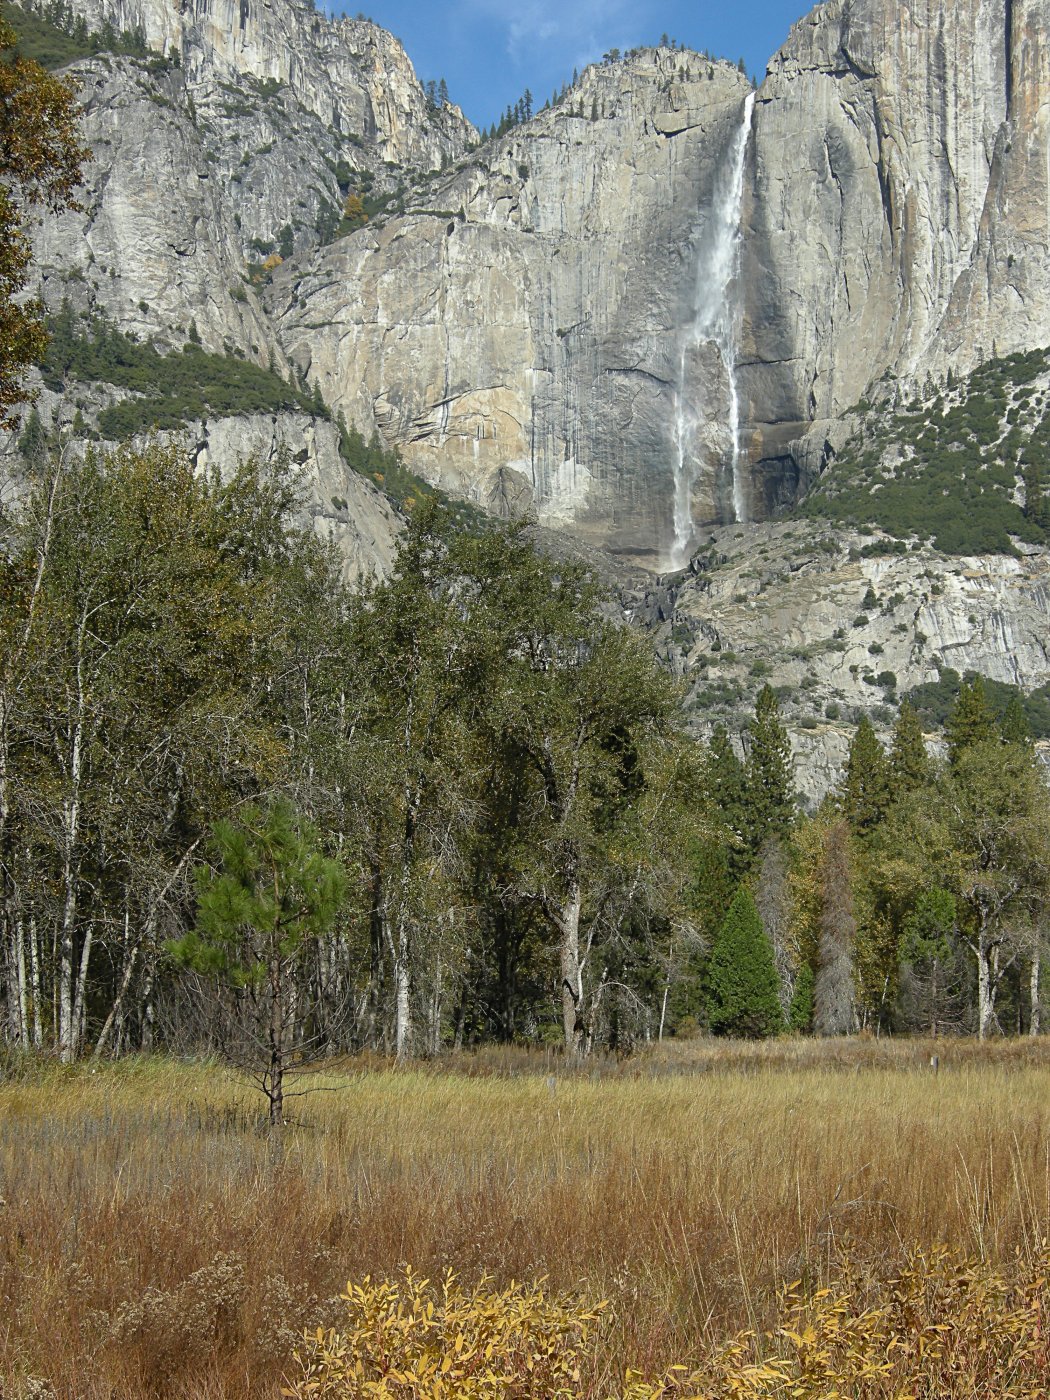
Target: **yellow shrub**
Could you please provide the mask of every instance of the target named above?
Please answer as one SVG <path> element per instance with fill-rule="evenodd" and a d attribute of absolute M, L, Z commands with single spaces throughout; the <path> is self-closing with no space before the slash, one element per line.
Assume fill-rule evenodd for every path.
<path fill-rule="evenodd" d="M 590 1360 L 588 1345 L 604 1304 L 586 1307 L 571 1298 L 547 1296 L 541 1286 L 516 1285 L 494 1292 L 487 1277 L 472 1289 L 464 1289 L 450 1270 L 437 1287 L 406 1268 L 401 1278 L 388 1282 L 349 1283 L 342 1297 L 347 1313 L 345 1330 L 316 1331 L 296 1357 L 302 1375 L 285 1394 L 299 1400 L 471 1400 L 572 1400 L 580 1394 L 581 1370 Z"/>
<path fill-rule="evenodd" d="M 977 1262 L 956 1262 L 947 1250 L 915 1251 L 900 1277 L 883 1285 L 846 1278 L 840 1287 L 803 1295 L 797 1282 L 782 1295 L 782 1325 L 765 1339 L 745 1332 L 717 1351 L 698 1371 L 676 1366 L 656 1385 L 629 1375 L 624 1400 L 799 1400 L 1046 1400 L 1050 1393 L 1050 1347 L 1046 1333 L 1050 1255 L 1045 1248 L 1035 1261 L 1018 1260 L 1010 1275 Z"/>
<path fill-rule="evenodd" d="M 990 1266 L 954 1260 L 947 1250 L 915 1251 L 901 1276 L 886 1283 L 845 1277 L 839 1287 L 805 1294 L 797 1282 L 782 1294 L 779 1327 L 764 1337 L 744 1331 L 693 1367 L 675 1366 L 656 1382 L 629 1371 L 618 1400 L 978 1400 L 1049 1400 L 1050 1350 L 1046 1333 L 1050 1252 L 1030 1261 L 1018 1260 L 1008 1276 Z M 519 1284 L 494 1293 L 487 1279 L 465 1291 L 450 1272 L 437 1289 L 407 1270 L 397 1282 L 347 1285 L 347 1330 L 315 1333 L 297 1359 L 303 1375 L 286 1394 L 296 1400 L 575 1400 L 593 1393 L 594 1363 L 605 1304 L 590 1307 Z"/>

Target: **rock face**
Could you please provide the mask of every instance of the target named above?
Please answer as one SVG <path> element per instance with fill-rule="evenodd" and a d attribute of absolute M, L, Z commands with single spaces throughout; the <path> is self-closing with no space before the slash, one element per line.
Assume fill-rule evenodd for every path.
<path fill-rule="evenodd" d="M 481 152 L 465 170 L 420 192 L 414 210 L 378 229 L 366 229 L 320 252 L 308 270 L 290 266 L 275 277 L 269 306 L 286 351 L 360 427 L 401 445 L 417 472 L 498 512 L 534 508 L 543 523 L 569 525 L 586 538 L 659 564 L 672 531 L 674 410 L 683 336 L 692 316 L 697 254 L 721 167 L 741 120 L 749 85 L 735 68 L 668 51 L 646 50 L 616 66 L 591 68 L 566 101 Z M 718 512 L 711 480 L 699 483 L 700 514 Z"/>
<path fill-rule="evenodd" d="M 75 0 L 89 24 L 141 29 L 164 61 L 98 58 L 78 67 L 94 153 L 85 215 L 69 215 L 40 233 L 44 296 L 106 311 L 125 329 L 177 347 L 195 325 L 204 344 L 302 373 L 367 436 L 375 431 L 427 479 L 499 513 L 533 509 L 541 520 L 655 569 L 680 562 L 705 523 L 766 518 L 793 499 L 842 444 L 847 410 L 889 376 L 922 381 L 990 354 L 1050 341 L 1050 0 L 827 0 L 796 26 L 752 101 L 748 81 L 729 65 L 662 48 L 590 68 L 560 103 L 471 154 L 476 133 L 452 105 L 432 109 L 398 42 L 366 21 L 325 21 L 306 0 Z M 391 208 L 355 233 L 330 241 L 347 190 L 397 195 Z"/>
<path fill-rule="evenodd" d="M 744 299 L 741 380 L 749 453 L 767 502 L 775 502 L 796 472 L 805 476 L 820 464 L 828 426 L 888 373 L 906 379 L 970 368 L 997 348 L 1000 353 L 1050 342 L 1050 67 L 1050 4 L 1041 0 L 828 0 L 796 25 L 759 91 L 745 213 L 741 290 Z"/>
<path fill-rule="evenodd" d="M 669 555 L 683 398 L 699 437 L 687 507 L 694 523 L 768 513 L 791 501 L 841 440 L 841 416 L 888 373 L 907 379 L 969 368 L 984 355 L 1050 341 L 1050 203 L 1048 199 L 1049 0 L 829 0 L 796 26 L 757 95 L 743 181 L 739 268 L 721 316 L 736 325 L 732 360 L 713 332 L 691 340 L 691 298 L 713 277 L 710 234 L 747 88 L 730 69 L 654 50 L 588 74 L 568 102 L 487 151 L 463 174 L 426 191 L 430 209 L 326 251 L 307 275 L 279 278 L 273 307 L 287 348 L 360 425 L 401 444 L 422 473 L 497 510 L 533 506 L 540 516 L 651 563 Z M 726 485 L 732 414 L 738 411 L 746 506 L 734 505 Z"/>
<path fill-rule="evenodd" d="M 1031 692 L 1050 683 L 1050 562 L 1045 551 L 1028 551 L 1021 557 L 946 558 L 932 550 L 864 557 L 873 536 L 835 531 L 806 522 L 771 523 L 709 531 L 693 570 L 667 581 L 655 600 L 652 593 L 625 591 L 634 619 L 652 633 L 666 661 L 688 684 L 687 713 L 701 734 L 720 721 L 736 732 L 763 684 L 777 686 L 794 746 L 801 789 L 816 800 L 833 784 L 844 761 L 857 715 L 868 712 L 887 739 L 898 696 L 938 678 L 940 670 L 973 671 Z"/>
<path fill-rule="evenodd" d="M 168 0 L 77 0 L 72 9 L 97 30 L 108 21 L 118 30 L 141 29 L 150 47 L 180 64 L 192 89 L 245 78 L 275 89 L 287 85 L 297 104 L 334 131 L 375 147 L 381 160 L 422 169 L 438 168 L 444 158 L 457 158 L 478 134 L 457 108 L 450 105 L 436 112 L 428 111 L 425 94 L 399 40 L 370 21 L 349 19 L 330 21 L 318 14 L 310 0 L 196 0 L 191 4 L 175 4 Z"/>
<path fill-rule="evenodd" d="M 298 513 L 300 522 L 337 547 L 345 580 L 353 583 L 389 575 L 402 522 L 389 500 L 369 480 L 349 468 L 340 453 L 337 431 L 332 424 L 303 413 L 284 412 L 217 418 L 187 423 L 183 429 L 158 434 L 160 440 L 180 443 L 195 466 L 230 471 L 251 459 L 266 467 L 280 461 L 298 474 L 301 504 Z M 58 394 L 37 383 L 33 385 L 35 405 L 45 431 L 62 443 L 75 442 L 75 421 L 79 416 L 96 422 L 99 409 L 120 396 L 106 386 L 77 385 L 73 394 Z M 0 453 L 0 476 L 10 473 L 14 483 L 20 476 L 9 452 Z M 116 444 L 101 442 L 103 450 Z"/>

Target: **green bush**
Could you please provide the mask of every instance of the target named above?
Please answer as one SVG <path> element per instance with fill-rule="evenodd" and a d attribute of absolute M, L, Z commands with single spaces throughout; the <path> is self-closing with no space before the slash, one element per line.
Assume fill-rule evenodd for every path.
<path fill-rule="evenodd" d="M 1050 371 L 1050 351 L 1040 350 L 988 362 L 949 393 L 950 402 L 937 395 L 931 402 L 911 404 L 891 416 L 880 410 L 870 411 L 855 442 L 825 473 L 798 512 L 814 518 L 881 529 L 895 539 L 874 541 L 856 552 L 858 557 L 907 552 L 906 541 L 916 536 L 932 541 L 937 549 L 947 554 L 1016 553 L 1015 541 L 1044 542 L 1050 529 L 1050 509 L 1045 500 L 1042 481 L 1050 479 L 1050 418 L 1042 418 L 1033 398 L 1027 397 L 1011 408 L 1007 392 Z M 1021 475 L 1027 489 L 1024 509 L 1013 498 Z M 904 460 L 888 466 L 901 450 Z"/>

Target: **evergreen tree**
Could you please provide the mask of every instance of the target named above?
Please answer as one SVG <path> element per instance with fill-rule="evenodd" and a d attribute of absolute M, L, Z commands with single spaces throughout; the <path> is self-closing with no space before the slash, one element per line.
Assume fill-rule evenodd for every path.
<path fill-rule="evenodd" d="M 814 975 L 812 967 L 809 962 L 803 962 L 798 970 L 788 1013 L 788 1023 L 791 1030 L 803 1034 L 809 1033 L 812 1028 L 814 1000 Z"/>
<path fill-rule="evenodd" d="M 437 97 L 439 105 L 443 107 L 449 103 L 449 93 L 446 81 L 443 76 L 438 83 Z"/>
<path fill-rule="evenodd" d="M 868 833 L 884 816 L 890 801 L 890 774 L 885 753 L 868 717 L 864 715 L 858 726 L 851 743 L 842 786 L 842 811 L 851 827 L 861 835 Z"/>
<path fill-rule="evenodd" d="M 713 814 L 724 830 L 727 838 L 723 843 L 727 868 L 736 884 L 746 872 L 751 856 L 751 851 L 747 825 L 747 781 L 744 767 L 734 750 L 727 731 L 719 724 L 712 734 L 705 754 L 704 775 L 705 799 Z"/>
<path fill-rule="evenodd" d="M 999 732 L 994 715 L 987 702 L 983 680 L 980 675 L 975 675 L 972 679 L 964 682 L 945 726 L 950 765 L 956 767 L 964 751 L 999 737 Z"/>
<path fill-rule="evenodd" d="M 901 704 L 894 732 L 889 762 L 890 793 L 893 800 L 925 786 L 931 780 L 931 766 L 923 735 L 921 723 L 914 707 L 906 700 Z"/>
<path fill-rule="evenodd" d="M 1000 730 L 1003 742 L 1007 744 L 1017 744 L 1027 748 L 1032 746 L 1033 737 L 1020 694 L 1015 691 L 1011 696 L 1001 721 Z"/>
<path fill-rule="evenodd" d="M 784 1028 L 778 993 L 779 989 L 772 948 L 765 933 L 752 896 L 746 885 L 740 885 L 714 942 L 708 972 L 711 1028 L 719 1034 L 759 1038 L 775 1035 Z"/>
<path fill-rule="evenodd" d="M 767 684 L 758 695 L 754 720 L 750 728 L 750 746 L 745 767 L 748 828 L 746 836 L 752 854 L 757 853 L 768 837 L 786 835 L 795 817 L 795 800 L 792 758 L 790 744 L 774 691 Z"/>
<path fill-rule="evenodd" d="M 293 1045 L 293 1005 L 302 990 L 294 973 L 310 941 L 324 936 L 331 929 L 346 894 L 346 875 L 340 864 L 321 855 L 317 833 L 297 816 L 288 801 L 278 801 L 266 812 L 249 807 L 237 825 L 226 821 L 213 827 L 216 865 L 197 869 L 198 914 L 197 927 L 168 946 L 176 961 L 203 974 L 214 974 L 261 1004 L 263 1062 L 258 1075 L 268 1100 L 270 1124 L 279 1128 L 283 1124 L 284 1077 Z"/>
<path fill-rule="evenodd" d="M 727 912 L 733 896 L 734 886 L 726 845 L 717 841 L 706 840 L 697 843 L 692 862 L 692 877 L 685 891 L 685 905 L 698 934 L 708 945 L 713 940 Z"/>

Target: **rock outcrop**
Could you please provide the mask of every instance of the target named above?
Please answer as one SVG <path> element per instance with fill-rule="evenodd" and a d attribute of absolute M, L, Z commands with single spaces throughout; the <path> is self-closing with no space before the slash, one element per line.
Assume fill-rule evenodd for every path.
<path fill-rule="evenodd" d="M 1045 550 L 1026 550 L 1020 557 L 992 556 L 949 558 L 930 549 L 880 555 L 869 552 L 874 537 L 803 522 L 769 523 L 742 528 L 730 526 L 707 533 L 692 570 L 665 580 L 660 590 L 624 590 L 633 619 L 652 634 L 664 659 L 688 684 L 687 715 L 701 735 L 722 721 L 736 734 L 763 684 L 777 687 L 796 753 L 802 792 L 817 800 L 837 779 L 858 714 L 868 713 L 886 739 L 901 695 L 937 679 L 942 671 L 973 672 L 1032 692 L 1050 683 L 1050 561 Z"/>
<path fill-rule="evenodd" d="M 95 30 L 108 23 L 118 30 L 141 30 L 149 46 L 181 66 L 192 89 L 249 79 L 273 89 L 287 86 L 297 104 L 335 132 L 374 147 L 383 162 L 426 170 L 439 168 L 443 159 L 457 159 L 478 134 L 453 104 L 433 111 L 401 43 L 390 33 L 365 19 L 327 20 L 309 0 L 197 0 L 191 5 L 162 0 L 76 0 L 73 9 Z"/>
<path fill-rule="evenodd" d="M 828 0 L 795 26 L 758 93 L 745 220 L 741 290 L 744 301 L 740 375 L 750 459 L 774 500 L 784 472 L 807 475 L 820 465 L 829 425 L 886 375 L 915 380 L 970 368 L 989 354 L 1050 342 L 1050 70 L 1050 3 L 1034 0 Z"/>
<path fill-rule="evenodd" d="M 985 354 L 1050 341 L 1050 0 L 826 0 L 795 27 L 757 94 L 743 155 L 738 238 L 713 247 L 750 86 L 732 66 L 670 49 L 643 50 L 590 69 L 560 103 L 467 157 L 475 133 L 455 107 L 430 105 L 398 42 L 364 20 L 325 21 L 306 0 L 206 0 L 185 9 L 157 0 L 76 0 L 88 23 L 140 28 L 167 65 L 98 59 L 81 68 L 89 140 L 97 151 L 87 220 L 70 217 L 42 237 L 42 262 L 133 331 L 179 340 L 193 319 L 204 341 L 302 371 L 366 436 L 376 431 L 425 478 L 497 512 L 525 511 L 654 568 L 687 550 L 690 524 L 767 517 L 792 501 L 842 444 L 844 414 L 889 375 L 910 381 L 970 367 Z M 388 214 L 324 247 L 350 186 L 399 194 Z"/>
<path fill-rule="evenodd" d="M 543 523 L 570 526 L 586 538 L 658 565 L 672 529 L 674 447 L 671 429 L 683 333 L 691 318 L 697 250 L 725 154 L 739 125 L 749 85 L 736 69 L 681 53 L 647 49 L 617 65 L 591 68 L 565 101 L 481 151 L 466 169 L 421 191 L 405 217 L 360 232 L 318 253 L 312 265 L 281 268 L 268 303 L 286 351 L 359 426 L 401 446 L 417 472 L 497 513 L 533 508 Z M 700 513 L 718 513 L 711 484 L 700 482 Z"/>

